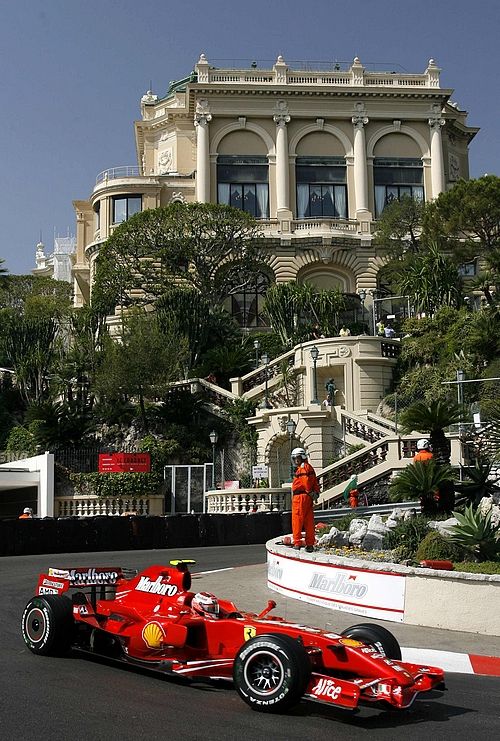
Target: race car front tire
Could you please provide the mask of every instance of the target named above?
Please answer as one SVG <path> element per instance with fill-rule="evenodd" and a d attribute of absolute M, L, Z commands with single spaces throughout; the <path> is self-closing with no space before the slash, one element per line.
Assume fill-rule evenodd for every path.
<path fill-rule="evenodd" d="M 233 670 L 233 677 L 236 689 L 240 696 L 252 709 L 264 712 L 280 712 L 299 702 L 309 681 L 311 670 L 310 660 L 302 644 L 289 636 L 279 634 L 265 634 L 250 639 L 240 648 L 235 658 Z"/>
<path fill-rule="evenodd" d="M 22 617 L 22 632 L 23 638 L 29 650 L 38 655 L 62 655 L 68 652 L 73 638 L 74 626 L 71 601 L 65 595 L 46 595 L 35 597 L 28 602 Z"/>
<path fill-rule="evenodd" d="M 361 641 L 374 648 L 380 653 L 384 653 L 387 658 L 397 660 L 401 660 L 402 657 L 400 645 L 394 635 L 388 630 L 378 624 L 364 623 L 362 624 L 357 624 L 348 628 L 341 633 L 342 636 Z"/>

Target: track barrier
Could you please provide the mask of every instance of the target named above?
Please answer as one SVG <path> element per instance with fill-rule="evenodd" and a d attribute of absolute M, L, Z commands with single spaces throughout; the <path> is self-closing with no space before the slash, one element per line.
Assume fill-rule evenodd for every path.
<path fill-rule="evenodd" d="M 152 549 L 255 544 L 262 543 L 291 531 L 290 513 L 268 512 L 263 513 L 207 514 L 182 514 L 163 516 L 101 516 L 81 518 L 48 518 L 27 520 L 9 519 L 0 520 L 0 556 L 26 555 L 50 553 L 67 553 L 139 549 L 143 550 Z"/>

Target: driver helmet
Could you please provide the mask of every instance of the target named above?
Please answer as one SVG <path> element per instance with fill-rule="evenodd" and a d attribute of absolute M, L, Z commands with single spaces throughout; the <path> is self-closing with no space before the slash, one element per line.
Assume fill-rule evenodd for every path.
<path fill-rule="evenodd" d="M 199 592 L 201 593 L 196 593 L 192 600 L 191 606 L 194 611 L 203 616 L 207 614 L 213 616 L 219 616 L 219 604 L 217 599 L 213 594 L 205 592 Z"/>
<path fill-rule="evenodd" d="M 24 514 L 33 514 L 33 510 L 31 508 L 27 507 L 25 507 L 23 511 Z"/>
<path fill-rule="evenodd" d="M 303 461 L 307 460 L 307 455 L 305 450 L 306 449 L 299 447 L 292 449 L 291 455 L 291 459 L 293 463 L 294 462 L 296 457 L 301 457 Z"/>
<path fill-rule="evenodd" d="M 429 450 L 431 449 L 431 445 L 429 440 L 424 438 L 417 440 L 416 446 L 417 450 Z"/>

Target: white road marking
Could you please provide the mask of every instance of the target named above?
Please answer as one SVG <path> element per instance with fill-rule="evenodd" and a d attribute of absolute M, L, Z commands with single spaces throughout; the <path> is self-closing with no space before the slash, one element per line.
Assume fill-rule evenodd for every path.
<path fill-rule="evenodd" d="M 196 572 L 192 574 L 193 577 L 210 574 L 214 573 L 218 573 L 227 571 L 232 570 L 235 568 L 233 567 L 228 567 L 226 568 L 212 570 L 201 572 Z"/>
<path fill-rule="evenodd" d="M 472 674 L 474 673 L 468 654 L 464 654 L 447 651 L 423 648 L 414 648 L 402 647 L 402 661 L 415 664 L 435 666 L 449 672 Z"/>

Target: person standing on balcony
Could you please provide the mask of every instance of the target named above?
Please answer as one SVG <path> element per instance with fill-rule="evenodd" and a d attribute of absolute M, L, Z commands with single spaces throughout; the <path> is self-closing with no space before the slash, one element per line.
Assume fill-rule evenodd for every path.
<path fill-rule="evenodd" d="M 351 335 L 350 329 L 345 325 L 342 325 L 339 334 L 340 337 L 347 337 Z"/>
<path fill-rule="evenodd" d="M 292 482 L 292 521 L 293 543 L 295 549 L 300 551 L 303 529 L 305 533 L 305 540 L 307 553 L 314 551 L 315 536 L 313 502 L 319 495 L 320 487 L 314 469 L 307 460 L 307 454 L 303 448 L 294 448 L 291 454 L 292 462 L 296 468 Z"/>

